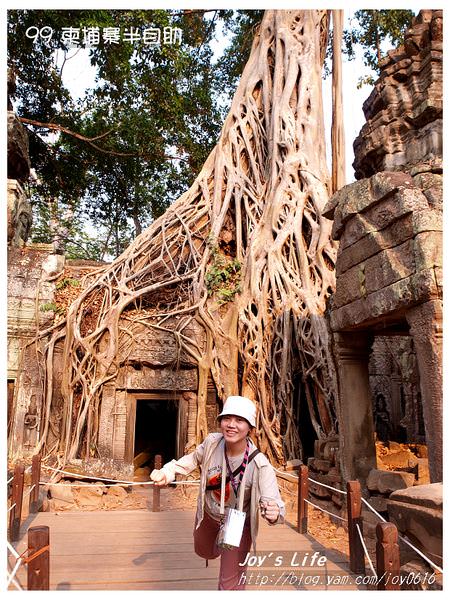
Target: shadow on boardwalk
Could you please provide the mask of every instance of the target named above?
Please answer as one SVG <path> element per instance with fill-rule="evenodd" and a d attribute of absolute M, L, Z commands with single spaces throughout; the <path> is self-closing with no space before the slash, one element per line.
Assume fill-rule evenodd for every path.
<path fill-rule="evenodd" d="M 20 554 L 26 547 L 26 533 L 29 526 L 48 525 L 50 529 L 50 590 L 217 590 L 219 560 L 210 561 L 209 566 L 193 552 L 193 535 L 194 511 L 190 509 L 153 513 L 145 510 L 41 513 L 27 519 L 22 525 L 20 541 L 14 545 Z M 257 550 L 251 561 L 259 561 L 247 570 L 247 589 L 268 590 L 325 590 L 366 589 L 366 586 L 357 585 L 348 569 L 348 557 L 336 551 L 327 549 L 308 535 L 300 535 L 288 524 L 270 527 L 261 519 Z M 26 570 L 22 566 L 17 577 L 22 586 L 26 586 Z"/>

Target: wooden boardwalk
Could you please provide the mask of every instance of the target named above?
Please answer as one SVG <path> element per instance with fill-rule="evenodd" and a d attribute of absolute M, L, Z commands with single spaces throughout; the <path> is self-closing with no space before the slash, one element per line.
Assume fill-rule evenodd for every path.
<path fill-rule="evenodd" d="M 219 559 L 210 561 L 205 569 L 205 561 L 193 553 L 193 533 L 194 511 L 190 509 L 153 513 L 147 510 L 80 512 L 40 513 L 29 518 L 22 524 L 20 541 L 14 544 L 19 554 L 26 549 L 26 533 L 29 526 L 48 525 L 50 529 L 50 590 L 217 590 Z M 326 549 L 310 536 L 299 534 L 287 524 L 270 527 L 261 518 L 256 557 L 268 554 L 264 564 L 247 570 L 247 589 L 268 590 L 325 590 L 366 589 L 366 586 L 355 586 L 353 575 L 348 571 L 348 558 L 335 550 Z M 320 567 L 310 566 L 311 555 L 326 556 L 326 564 Z M 26 588 L 26 567 L 20 567 L 17 579 Z M 11 557 L 8 564 L 14 564 Z M 304 560 L 305 566 L 298 565 Z"/>

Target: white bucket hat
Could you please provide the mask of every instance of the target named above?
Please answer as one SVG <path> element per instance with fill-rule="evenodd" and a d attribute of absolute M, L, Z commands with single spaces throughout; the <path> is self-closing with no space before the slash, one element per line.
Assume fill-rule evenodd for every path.
<path fill-rule="evenodd" d="M 253 428 L 256 426 L 256 406 L 249 398 L 241 396 L 229 396 L 225 401 L 222 412 L 218 416 L 218 418 L 228 415 L 234 415 L 239 416 L 247 420 Z"/>

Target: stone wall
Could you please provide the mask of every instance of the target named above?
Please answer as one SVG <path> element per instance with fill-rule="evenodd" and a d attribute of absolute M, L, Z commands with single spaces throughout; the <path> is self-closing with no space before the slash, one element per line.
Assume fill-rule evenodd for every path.
<path fill-rule="evenodd" d="M 324 211 L 324 215 L 334 219 L 332 233 L 333 238 L 340 241 L 336 265 L 336 290 L 331 303 L 331 327 L 335 331 L 372 326 L 384 329 L 389 321 L 397 321 L 402 313 L 410 306 L 434 299 L 442 299 L 442 217 L 440 202 L 435 197 L 442 194 L 442 175 L 432 174 L 432 189 L 422 187 L 424 173 L 409 174 L 397 172 L 380 172 L 371 177 L 345 186 L 334 195 Z"/>
<path fill-rule="evenodd" d="M 32 452 L 39 435 L 43 403 L 41 365 L 34 346 L 28 345 L 34 338 L 38 328 L 43 329 L 53 324 L 54 312 L 50 310 L 55 291 L 54 277 L 63 268 L 64 258 L 53 254 L 52 245 L 33 245 L 21 248 L 9 247 L 8 252 L 8 315 L 7 368 L 8 379 L 15 381 L 14 407 L 12 406 L 10 448 L 12 453 L 26 454 Z"/>
<path fill-rule="evenodd" d="M 363 484 L 376 460 L 373 440 L 372 391 L 387 392 L 386 373 L 376 369 L 388 367 L 392 376 L 390 393 L 391 407 L 402 402 L 401 395 L 409 385 L 409 406 L 399 423 L 413 417 L 419 426 L 417 403 L 422 402 L 426 440 L 429 447 L 431 481 L 441 481 L 442 474 L 442 10 L 422 10 L 414 20 L 402 46 L 391 52 L 381 64 L 380 76 L 363 108 L 367 121 L 354 144 L 356 182 L 343 187 L 330 200 L 322 214 L 333 220 L 332 236 L 339 244 L 336 265 L 336 290 L 331 299 L 329 313 L 338 370 L 340 405 L 339 424 L 342 468 L 344 479 L 360 478 Z M 379 354 L 370 358 L 374 339 L 396 335 L 412 341 L 421 384 L 413 374 L 406 376 L 402 360 L 412 355 L 398 341 L 390 343 L 390 350 L 397 344 L 397 367 L 381 363 Z"/>
<path fill-rule="evenodd" d="M 356 179 L 368 177 L 380 171 L 405 171 L 423 162 L 440 169 L 442 156 L 442 103 L 443 15 L 442 10 L 421 10 L 405 36 L 405 43 L 398 48 L 389 52 L 386 58 L 380 62 L 381 74 L 363 108 L 367 121 L 354 143 L 355 160 L 353 164 Z"/>
<path fill-rule="evenodd" d="M 369 360 L 369 379 L 373 402 L 375 430 L 377 434 L 377 439 L 384 442 L 391 441 L 425 444 L 425 436 L 417 360 L 411 336 L 376 336 L 373 343 L 372 350 Z"/>
<path fill-rule="evenodd" d="M 32 219 L 31 207 L 23 186 L 30 174 L 30 166 L 28 140 L 26 130 L 12 111 L 8 110 L 7 116 L 8 154 L 7 211 L 7 238 L 8 246 L 18 247 L 23 245 L 27 240 L 30 232 Z"/>

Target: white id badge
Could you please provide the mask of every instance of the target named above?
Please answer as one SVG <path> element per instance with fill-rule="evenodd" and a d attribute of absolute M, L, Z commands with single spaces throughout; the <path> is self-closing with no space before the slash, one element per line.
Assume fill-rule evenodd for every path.
<path fill-rule="evenodd" d="M 246 513 L 242 511 L 235 509 L 229 509 L 226 519 L 224 529 L 224 537 L 223 542 L 230 546 L 239 547 L 241 540 L 246 517 Z"/>

